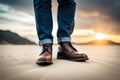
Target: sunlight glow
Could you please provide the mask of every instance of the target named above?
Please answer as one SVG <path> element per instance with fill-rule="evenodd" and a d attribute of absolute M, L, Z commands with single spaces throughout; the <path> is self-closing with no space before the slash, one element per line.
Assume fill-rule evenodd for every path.
<path fill-rule="evenodd" d="M 77 35 L 82 36 L 89 35 L 93 35 L 94 33 L 95 32 L 91 29 L 75 29 L 72 35 Z"/>
<path fill-rule="evenodd" d="M 97 40 L 101 40 L 105 39 L 105 34 L 101 33 L 96 33 L 95 36 Z"/>

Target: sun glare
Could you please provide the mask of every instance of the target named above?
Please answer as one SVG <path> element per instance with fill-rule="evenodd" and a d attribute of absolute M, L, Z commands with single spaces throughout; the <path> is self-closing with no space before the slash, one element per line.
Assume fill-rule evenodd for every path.
<path fill-rule="evenodd" d="M 96 33 L 96 35 L 95 36 L 97 40 L 101 40 L 105 39 L 105 34 L 101 33 Z"/>

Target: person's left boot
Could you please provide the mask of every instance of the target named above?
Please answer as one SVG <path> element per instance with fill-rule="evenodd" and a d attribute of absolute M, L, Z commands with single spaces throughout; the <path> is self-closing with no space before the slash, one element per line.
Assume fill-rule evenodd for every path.
<path fill-rule="evenodd" d="M 65 43 L 60 43 L 60 45 L 59 50 L 57 55 L 57 59 L 65 59 L 75 61 L 85 61 L 89 59 L 87 55 L 84 53 L 80 53 L 74 48 L 70 42 L 63 42 Z"/>

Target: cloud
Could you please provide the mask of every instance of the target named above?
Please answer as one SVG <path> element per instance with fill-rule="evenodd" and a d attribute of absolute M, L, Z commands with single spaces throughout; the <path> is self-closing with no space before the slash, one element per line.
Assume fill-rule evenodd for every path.
<path fill-rule="evenodd" d="M 108 0 L 110 1 L 106 0 L 76 0 L 79 2 L 78 7 L 79 5 L 79 9 L 80 9 L 87 12 L 95 12 L 95 11 L 108 16 L 116 20 L 116 21 L 120 21 L 120 0 Z"/>
<path fill-rule="evenodd" d="M 92 29 L 96 31 L 99 31 L 107 33 L 120 34 L 120 16 L 120 0 L 75 0 L 77 3 L 76 20 L 76 28 L 79 29 L 83 28 L 88 29 Z M 3 6 L 0 9 L 5 9 L 0 11 L 0 19 L 4 20 L 5 19 L 11 21 L 16 21 L 28 24 L 33 20 L 29 19 L 31 20 L 27 20 L 29 16 L 29 18 L 34 18 L 33 13 L 34 15 L 33 6 L 33 0 L 0 0 L 0 3 L 5 5 L 7 6 Z M 57 13 L 56 8 L 57 10 L 57 7 L 56 0 L 52 0 L 53 4 L 53 13 L 55 17 Z M 12 7 L 13 9 L 9 8 Z M 18 18 L 19 15 L 19 20 Z M 8 9 L 7 7 L 8 5 Z M 23 17 L 23 21 L 22 19 Z M 8 12 L 5 12 L 6 11 Z"/>
<path fill-rule="evenodd" d="M 12 23 L 15 22 L 13 23 L 17 22 L 15 23 L 21 23 L 25 25 L 33 25 L 34 23 L 34 17 L 28 13 L 21 11 L 17 10 L 13 8 L 8 5 L 6 5 L 0 4 L 0 21 L 5 20 L 3 21 L 8 21 Z"/>
<path fill-rule="evenodd" d="M 16 9 L 29 12 L 29 13 L 33 14 L 33 5 L 32 7 L 33 3 L 33 0 L 0 0 L 0 3 L 3 4 L 8 5 Z"/>
<path fill-rule="evenodd" d="M 120 25 L 120 0 L 76 0 L 77 4 L 77 9 L 80 19 L 83 12 L 84 14 L 88 15 L 86 19 L 87 20 L 89 19 L 90 22 L 94 21 L 93 22 L 97 22 L 98 25 L 102 25 L 100 26 L 96 26 L 96 24 L 94 23 L 92 26 L 92 24 L 86 27 L 84 26 L 86 28 L 90 27 L 91 28 L 96 29 L 100 28 L 99 29 L 101 28 L 105 30 L 103 31 L 108 30 L 108 32 L 113 33 L 118 33 L 119 35 L 120 31 L 120 27 L 119 29 Z M 90 20 L 90 16 L 91 18 L 93 20 Z M 96 12 L 97 14 L 97 15 L 95 14 Z M 94 16 L 92 15 L 93 13 L 94 15 Z"/>
<path fill-rule="evenodd" d="M 12 7 L 8 5 L 2 4 L 0 4 L 0 29 L 6 30 L 10 30 L 15 32 L 19 34 L 20 35 L 25 36 L 27 36 L 25 35 L 30 36 L 34 34 L 35 36 L 36 32 L 34 16 L 29 13 L 30 12 L 21 11 Z"/>

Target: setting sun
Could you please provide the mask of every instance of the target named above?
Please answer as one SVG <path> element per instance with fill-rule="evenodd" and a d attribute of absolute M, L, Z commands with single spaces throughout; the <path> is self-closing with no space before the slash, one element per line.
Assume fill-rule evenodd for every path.
<path fill-rule="evenodd" d="M 97 40 L 101 40 L 105 39 L 105 34 L 101 33 L 96 33 L 96 35 L 95 36 Z"/>

